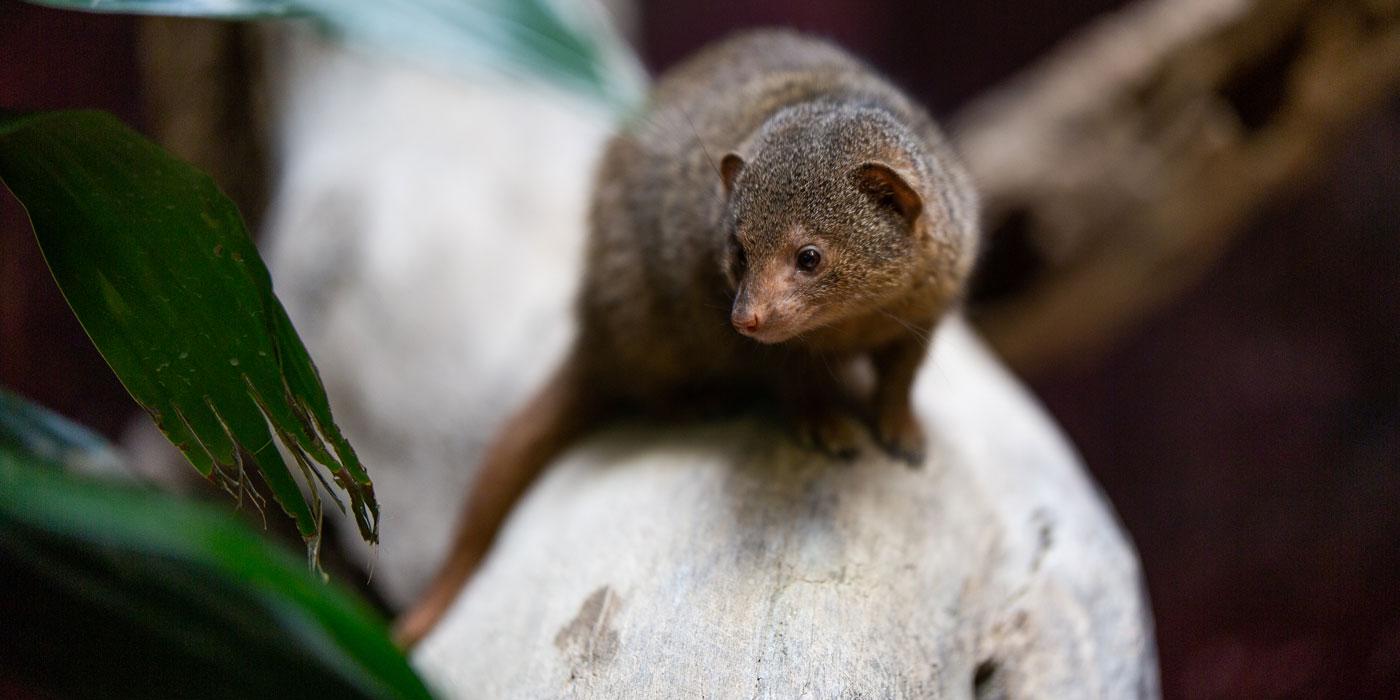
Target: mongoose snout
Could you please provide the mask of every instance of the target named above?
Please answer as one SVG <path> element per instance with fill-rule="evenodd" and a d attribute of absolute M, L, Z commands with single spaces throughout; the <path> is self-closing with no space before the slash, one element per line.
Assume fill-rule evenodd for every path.
<path fill-rule="evenodd" d="M 766 270 L 752 273 L 740 283 L 731 312 L 731 323 L 738 332 L 760 343 L 774 344 L 786 341 L 806 330 L 811 315 L 808 306 L 804 301 L 799 282 L 793 279 L 793 274 L 778 264 L 779 270 Z"/>
<path fill-rule="evenodd" d="M 761 324 L 761 316 L 755 311 L 746 306 L 738 306 L 737 304 L 731 314 L 731 322 L 735 329 L 744 334 L 752 336 L 759 331 Z"/>

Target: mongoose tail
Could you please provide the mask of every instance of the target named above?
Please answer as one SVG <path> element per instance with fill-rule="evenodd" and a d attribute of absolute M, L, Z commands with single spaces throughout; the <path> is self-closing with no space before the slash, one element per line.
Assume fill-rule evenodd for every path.
<path fill-rule="evenodd" d="M 395 640 L 406 649 L 416 643 L 432 629 L 446 612 L 479 566 L 512 508 L 547 465 L 575 439 L 596 422 L 595 403 L 586 398 L 577 360 L 568 359 L 521 409 L 508 420 L 486 451 L 466 502 L 445 561 L 413 606 L 398 618 L 394 631 Z"/>

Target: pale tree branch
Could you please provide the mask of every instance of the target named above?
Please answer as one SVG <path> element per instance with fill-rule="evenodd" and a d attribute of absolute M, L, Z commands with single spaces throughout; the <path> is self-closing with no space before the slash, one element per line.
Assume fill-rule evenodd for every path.
<path fill-rule="evenodd" d="M 1150 0 L 1100 20 L 1021 75 L 967 107 L 955 120 L 954 133 L 983 194 L 992 251 L 1010 235 L 1023 234 L 1045 266 L 1030 284 L 1013 294 L 973 306 L 975 323 L 1004 358 L 1020 371 L 1091 354 L 1193 284 L 1227 248 L 1261 206 L 1306 179 L 1354 124 L 1394 91 L 1400 79 L 1400 4 L 1394 0 Z"/>

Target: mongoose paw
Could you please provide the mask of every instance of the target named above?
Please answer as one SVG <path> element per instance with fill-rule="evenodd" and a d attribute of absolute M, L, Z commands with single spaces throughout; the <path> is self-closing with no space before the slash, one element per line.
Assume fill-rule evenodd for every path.
<path fill-rule="evenodd" d="M 832 410 L 809 415 L 800 419 L 799 436 L 806 445 L 827 455 L 845 461 L 853 460 L 859 455 L 862 436 L 865 430 L 859 421 L 853 416 L 841 411 Z"/>
<path fill-rule="evenodd" d="M 921 426 L 916 416 L 908 410 L 888 411 L 878 419 L 877 439 L 883 449 L 891 456 L 904 462 L 910 467 L 915 468 L 922 466 L 926 455 L 926 439 Z"/>

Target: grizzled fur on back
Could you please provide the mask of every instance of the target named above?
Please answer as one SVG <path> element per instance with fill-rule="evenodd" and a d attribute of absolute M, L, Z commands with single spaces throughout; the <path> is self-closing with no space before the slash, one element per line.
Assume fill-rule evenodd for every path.
<path fill-rule="evenodd" d="M 624 399 L 657 400 L 688 386 L 763 382 L 794 352 L 859 353 L 906 332 L 930 332 L 937 317 L 957 300 L 976 254 L 976 200 L 967 177 L 929 116 L 854 57 L 827 43 L 784 30 L 743 33 L 709 48 L 668 73 L 657 85 L 647 109 L 610 143 L 598 174 L 579 312 L 581 322 L 578 359 L 600 389 Z M 765 346 L 736 332 L 729 320 L 736 293 L 731 234 L 743 242 L 750 260 L 763 260 L 792 230 L 804 230 L 830 242 L 840 256 L 860 262 L 834 269 L 799 300 L 832 317 L 792 341 Z M 888 208 L 882 208 L 849 180 L 850 169 L 865 161 L 880 161 L 914 175 L 911 183 L 924 203 L 920 235 L 900 234 Z M 717 171 L 720 158 L 734 152 L 747 162 L 730 194 Z"/>

